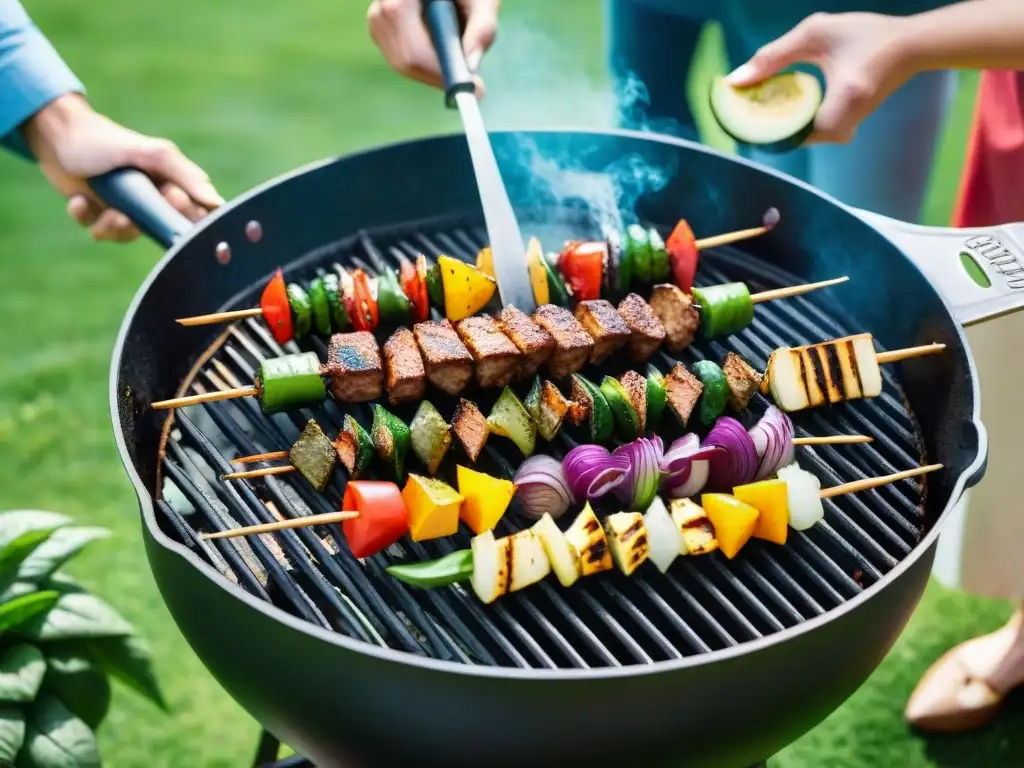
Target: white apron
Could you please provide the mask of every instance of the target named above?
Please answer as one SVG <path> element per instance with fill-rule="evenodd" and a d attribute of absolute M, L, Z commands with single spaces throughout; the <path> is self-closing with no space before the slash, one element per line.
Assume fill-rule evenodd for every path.
<path fill-rule="evenodd" d="M 976 362 L 981 388 L 981 417 L 989 436 L 989 456 L 986 474 L 980 484 L 968 493 L 940 537 L 934 573 L 945 584 L 989 597 L 1024 600 L 1024 460 L 1019 453 L 1024 432 L 1024 411 L 1020 407 L 1020 394 L 1024 380 L 1024 310 L 971 327 L 967 332 L 968 341 Z"/>

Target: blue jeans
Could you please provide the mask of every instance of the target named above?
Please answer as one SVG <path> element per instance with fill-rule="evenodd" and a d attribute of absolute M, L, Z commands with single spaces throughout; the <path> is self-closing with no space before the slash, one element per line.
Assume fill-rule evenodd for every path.
<path fill-rule="evenodd" d="M 813 10 L 846 10 L 822 7 L 829 3 L 798 0 L 778 3 L 756 0 L 746 3 L 736 0 L 608 0 L 609 58 L 618 93 L 636 94 L 635 78 L 644 84 L 649 104 L 638 106 L 632 98 L 621 101 L 620 121 L 625 127 L 652 130 L 699 141 L 694 117 L 686 97 L 686 80 L 704 21 L 715 19 L 722 23 L 730 68 L 748 59 L 759 47 L 792 27 Z M 846 145 L 814 145 L 778 156 L 747 147 L 738 148 L 743 156 L 808 182 L 845 203 L 907 221 L 918 221 L 945 113 L 955 93 L 956 73 L 942 71 L 919 74 L 891 96 L 861 125 L 854 140 Z M 934 0 L 906 0 L 902 3 L 874 0 L 887 7 L 906 5 L 888 12 L 912 13 L 945 4 Z M 871 2 L 839 3 L 873 11 Z"/>

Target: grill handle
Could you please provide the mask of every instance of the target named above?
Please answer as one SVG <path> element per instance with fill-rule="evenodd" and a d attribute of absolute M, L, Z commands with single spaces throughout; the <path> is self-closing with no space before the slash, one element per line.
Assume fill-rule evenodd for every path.
<path fill-rule="evenodd" d="M 194 227 L 192 222 L 167 202 L 151 179 L 141 171 L 133 168 L 119 168 L 89 179 L 88 183 L 92 190 L 109 206 L 124 213 L 141 231 L 165 249 L 169 249 L 178 238 Z"/>
<path fill-rule="evenodd" d="M 437 53 L 444 81 L 446 104 L 449 108 L 455 108 L 455 94 L 462 92 L 475 93 L 476 85 L 462 48 L 460 20 L 454 0 L 423 0 L 426 23 L 435 49 Z"/>

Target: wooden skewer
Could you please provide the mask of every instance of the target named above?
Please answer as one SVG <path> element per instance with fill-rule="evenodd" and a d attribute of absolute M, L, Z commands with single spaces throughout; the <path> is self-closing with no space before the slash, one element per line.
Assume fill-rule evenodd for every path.
<path fill-rule="evenodd" d="M 908 359 L 920 357 L 938 353 L 945 349 L 946 345 L 942 343 L 931 344 L 879 353 L 875 354 L 878 364 L 890 363 Z"/>
<path fill-rule="evenodd" d="M 298 518 L 281 520 L 276 522 L 238 528 L 212 533 L 200 534 L 200 539 L 205 540 L 224 538 L 231 538 L 248 535 L 268 533 L 280 530 L 300 528 L 326 524 L 334 524 L 359 517 L 359 513 L 355 511 L 342 511 L 305 516 Z"/>
<path fill-rule="evenodd" d="M 296 471 L 295 467 L 291 464 L 273 467 L 268 467 L 251 470 L 222 474 L 220 480 L 239 479 L 246 479 L 266 476 L 283 474 Z"/>
<path fill-rule="evenodd" d="M 265 453 L 235 458 L 230 461 L 234 464 L 244 464 L 270 460 L 285 459 L 289 457 L 289 451 L 276 451 Z"/>
<path fill-rule="evenodd" d="M 715 247 L 726 245 L 760 236 L 771 230 L 766 227 L 762 226 L 727 233 L 696 240 L 695 245 L 698 250 L 702 250 Z"/>
<path fill-rule="evenodd" d="M 751 299 L 752 303 L 756 304 L 800 295 L 820 289 L 840 284 L 846 282 L 850 279 L 848 276 L 841 277 L 817 282 L 791 286 L 765 291 L 751 295 Z"/>
<path fill-rule="evenodd" d="M 217 401 L 259 395 L 256 385 L 223 390 L 216 390 L 204 393 L 154 402 L 151 407 L 155 410 L 172 409 L 207 402 Z"/>
<path fill-rule="evenodd" d="M 942 469 L 943 464 L 932 464 L 892 474 L 887 476 L 863 479 L 820 490 L 820 498 L 828 498 L 869 489 L 922 475 Z"/>
<path fill-rule="evenodd" d="M 262 316 L 262 308 L 254 308 L 221 312 L 177 319 L 176 322 L 184 326 L 198 326 L 228 321 L 248 318 Z"/>

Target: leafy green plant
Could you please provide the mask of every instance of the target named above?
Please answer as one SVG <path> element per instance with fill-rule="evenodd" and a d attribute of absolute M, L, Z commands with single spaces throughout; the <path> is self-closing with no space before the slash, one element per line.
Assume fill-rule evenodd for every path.
<path fill-rule="evenodd" d="M 59 569 L 88 545 L 109 535 L 105 529 L 70 525 L 71 519 L 57 513 L 38 511 L 0 512 L 0 765 L 27 768 L 83 768 L 102 765 L 94 732 L 107 714 L 111 695 L 110 679 L 114 677 L 161 708 L 167 709 L 151 667 L 148 651 L 131 626 L 109 604 L 91 594 Z"/>

